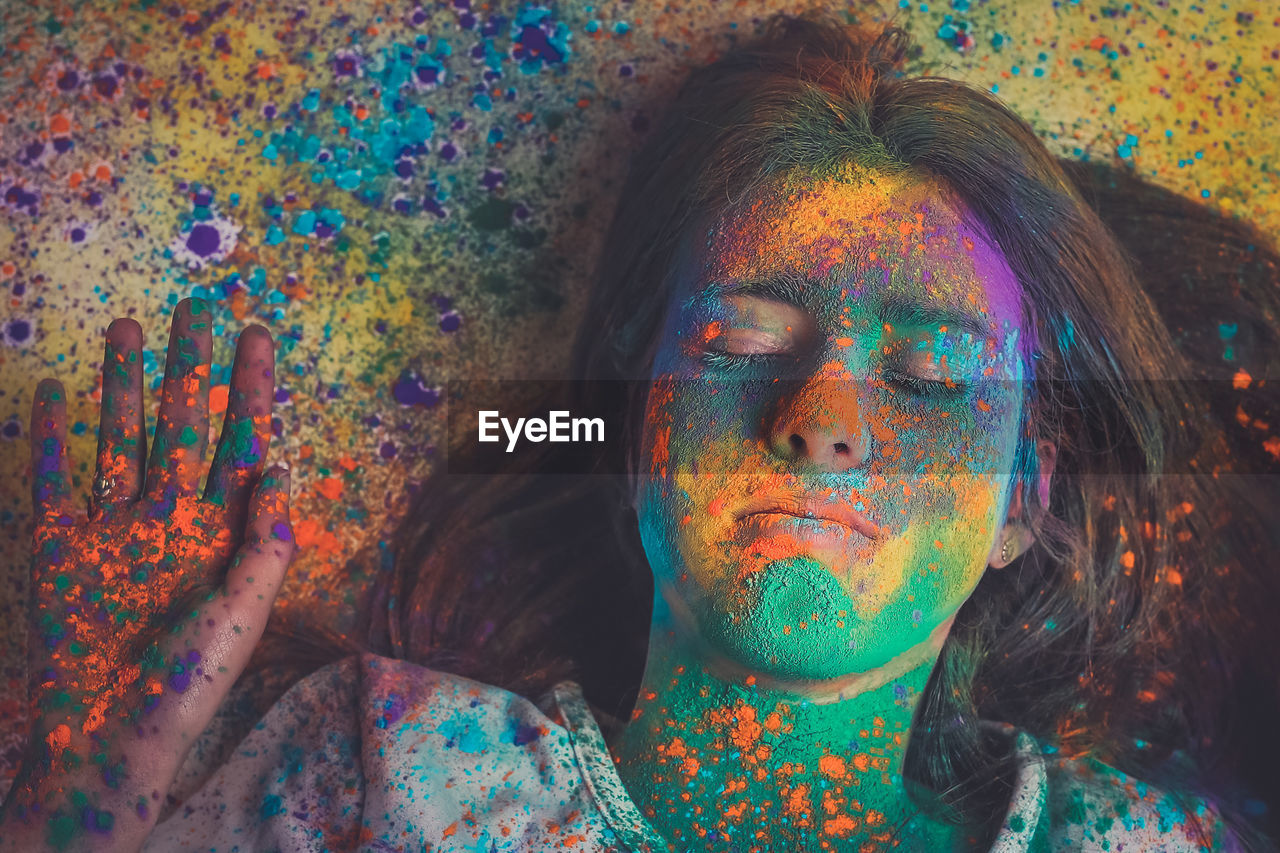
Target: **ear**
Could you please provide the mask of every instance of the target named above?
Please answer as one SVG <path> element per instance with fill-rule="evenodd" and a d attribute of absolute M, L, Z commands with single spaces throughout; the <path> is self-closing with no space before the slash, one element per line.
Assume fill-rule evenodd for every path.
<path fill-rule="evenodd" d="M 1019 481 L 1010 500 L 1005 522 L 1001 526 L 988 558 L 988 565 L 994 569 L 1002 569 L 1027 550 L 1036 540 L 1024 517 L 1023 490 L 1025 482 Z M 1037 492 L 1041 508 L 1049 505 L 1051 479 L 1056 461 L 1057 448 L 1053 442 L 1046 439 L 1037 443 L 1038 470 Z"/>

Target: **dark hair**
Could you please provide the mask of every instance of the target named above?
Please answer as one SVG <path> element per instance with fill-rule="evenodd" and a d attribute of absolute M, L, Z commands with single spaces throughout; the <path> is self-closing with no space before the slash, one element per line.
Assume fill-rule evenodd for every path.
<path fill-rule="evenodd" d="M 1024 122 L 991 95 L 958 81 L 902 75 L 909 37 L 892 26 L 876 33 L 814 16 L 770 20 L 761 38 L 692 73 L 633 164 L 608 236 L 573 357 L 575 379 L 647 379 L 670 295 L 666 275 L 687 225 L 781 174 L 816 175 L 846 162 L 934 178 L 987 229 L 1020 281 L 1035 352 L 1014 477 L 1036 483 L 1036 440 L 1050 438 L 1058 450 L 1049 506 L 1039 506 L 1036 488 L 1023 489 L 1037 544 L 1003 572 L 988 572 L 958 615 L 918 711 L 905 772 L 977 826 L 1003 813 L 1005 757 L 981 737 L 978 718 L 1009 721 L 1073 755 L 1090 755 L 1149 780 L 1195 792 L 1210 778 L 1176 775 L 1178 750 L 1203 760 L 1220 750 L 1222 699 L 1234 696 L 1238 645 L 1260 638 L 1246 602 L 1276 598 L 1248 562 L 1274 558 L 1275 538 L 1250 507 L 1266 484 L 1255 478 L 1166 475 L 1171 460 L 1203 473 L 1228 474 L 1242 461 L 1197 374 L 1215 354 L 1180 353 L 1153 297 L 1205 308 L 1227 298 L 1225 313 L 1187 313 L 1187 328 L 1214 315 L 1246 325 L 1236 361 L 1270 355 L 1278 321 L 1274 254 L 1251 236 L 1250 256 L 1270 266 L 1240 277 L 1231 297 L 1208 287 L 1183 291 L 1160 270 L 1139 269 L 1155 293 L 1141 286 L 1131 259 L 1081 193 L 1109 195 L 1092 170 L 1065 169 Z M 544 477 L 520 471 L 480 481 L 439 473 L 418 492 L 399 532 L 393 580 L 376 606 L 388 608 L 374 648 L 533 696 L 565 676 L 578 679 L 594 704 L 619 714 L 629 711 L 644 663 L 653 585 L 621 476 Z M 612 459 L 607 470 L 635 470 L 644 383 L 626 403 L 631 465 Z M 1203 250 L 1247 232 L 1225 222 Z"/>

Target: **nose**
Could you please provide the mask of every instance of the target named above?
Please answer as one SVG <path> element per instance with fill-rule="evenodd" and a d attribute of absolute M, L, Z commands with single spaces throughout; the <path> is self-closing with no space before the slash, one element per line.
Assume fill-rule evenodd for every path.
<path fill-rule="evenodd" d="M 857 384 L 854 380 L 813 379 L 799 386 L 795 391 L 783 393 L 773 414 L 766 423 L 770 449 L 775 455 L 794 463 L 809 462 L 824 471 L 838 473 L 864 466 L 871 456 L 871 434 L 858 401 Z"/>

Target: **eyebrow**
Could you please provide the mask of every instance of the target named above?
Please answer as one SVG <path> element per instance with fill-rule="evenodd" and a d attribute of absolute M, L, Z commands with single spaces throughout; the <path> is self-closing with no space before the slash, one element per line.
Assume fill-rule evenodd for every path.
<path fill-rule="evenodd" d="M 918 327 L 944 326 L 968 332 L 976 338 L 983 338 L 991 334 L 989 319 L 969 311 L 893 297 L 883 303 L 879 312 L 879 322 L 897 326 Z M 701 298 L 734 295 L 751 296 L 775 300 L 805 309 L 809 307 L 808 295 L 813 292 L 807 285 L 820 286 L 828 282 L 809 282 L 799 276 L 782 276 L 731 282 L 713 281 L 701 293 Z"/>
<path fill-rule="evenodd" d="M 882 322 L 897 325 L 920 327 L 945 326 L 962 330 L 968 332 L 976 338 L 984 338 L 990 334 L 989 321 L 971 312 L 899 299 L 889 299 L 882 307 L 880 318 Z"/>
<path fill-rule="evenodd" d="M 767 278 L 729 282 L 713 281 L 702 290 L 700 297 L 739 295 L 767 298 L 804 308 L 808 307 L 805 280 L 798 276 L 781 275 Z"/>

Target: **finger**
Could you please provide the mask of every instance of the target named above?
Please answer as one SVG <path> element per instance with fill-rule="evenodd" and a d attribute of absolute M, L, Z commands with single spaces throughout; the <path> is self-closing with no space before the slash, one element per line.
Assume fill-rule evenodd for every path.
<path fill-rule="evenodd" d="M 229 567 L 222 589 L 233 603 L 232 610 L 242 619 L 256 628 L 259 637 L 296 549 L 290 518 L 290 473 L 287 467 L 277 464 L 261 477 L 250 501 L 249 518 L 244 543 Z M 245 649 L 244 664 L 248 661 L 249 648 Z"/>
<path fill-rule="evenodd" d="M 107 329 L 103 364 L 102 405 L 98 438 L 97 468 L 94 480 L 94 504 L 99 507 L 119 502 L 135 500 L 140 496 L 143 484 L 146 437 L 143 397 L 143 363 L 141 355 L 143 335 L 140 325 L 130 318 L 118 318 Z M 99 482 L 107 484 L 105 495 L 99 489 Z"/>
<path fill-rule="evenodd" d="M 230 526 L 237 531 L 244 526 L 248 500 L 254 483 L 260 479 L 271 437 L 271 415 L 274 390 L 274 346 L 269 330 L 259 325 L 252 325 L 241 331 L 233 367 L 227 408 L 205 491 L 205 500 L 227 509 L 232 515 Z"/>
<path fill-rule="evenodd" d="M 49 678 L 49 652 L 65 635 L 53 583 L 48 578 L 55 574 L 68 557 L 63 537 L 67 527 L 73 520 L 68 456 L 66 450 L 66 405 L 63 387 L 57 380 L 45 379 L 39 383 L 34 396 L 30 428 L 32 471 L 33 507 L 36 526 L 33 558 L 30 563 L 28 617 L 28 698 L 34 704 L 44 693 L 42 686 Z M 35 720 L 35 704 L 30 711 Z"/>
<path fill-rule="evenodd" d="M 194 495 L 198 489 L 207 444 L 209 375 L 212 344 L 210 323 L 212 314 L 203 299 L 188 299 L 180 302 L 174 311 L 155 436 L 147 466 L 145 491 L 148 498 L 156 502 L 169 497 Z"/>
<path fill-rule="evenodd" d="M 202 732 L 231 685 L 247 665 L 254 648 L 261 637 L 295 549 L 289 514 L 289 471 L 277 465 L 261 477 L 250 499 L 248 528 L 245 533 L 245 541 L 232 560 L 225 581 L 201 603 L 183 629 L 164 646 L 163 691 L 175 716 L 166 721 L 188 731 Z"/>
<path fill-rule="evenodd" d="M 71 518 L 72 508 L 70 476 L 66 444 L 66 406 L 65 393 L 60 382 L 52 378 L 40 381 L 35 393 L 30 426 L 32 471 L 33 507 L 37 523 Z"/>

